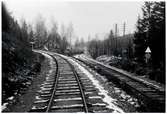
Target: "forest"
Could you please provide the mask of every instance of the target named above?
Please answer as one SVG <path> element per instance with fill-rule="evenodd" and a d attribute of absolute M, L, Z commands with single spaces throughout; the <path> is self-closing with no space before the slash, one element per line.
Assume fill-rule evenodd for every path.
<path fill-rule="evenodd" d="M 103 40 L 97 40 L 99 36 L 91 37 L 89 41 L 84 41 L 84 38 L 76 40 L 75 44 L 72 44 L 74 36 L 74 31 L 73 24 L 65 25 L 62 24 L 60 28 L 60 32 L 58 32 L 58 23 L 54 20 L 51 21 L 52 25 L 51 29 L 47 29 L 45 20 L 40 14 L 37 18 L 34 25 L 28 23 L 23 19 L 19 21 L 15 19 L 7 8 L 4 2 L 2 2 L 2 83 L 2 89 L 3 93 L 2 97 L 6 95 L 12 93 L 17 92 L 17 88 L 25 84 L 22 83 L 32 79 L 30 79 L 24 75 L 29 75 L 29 71 L 33 69 L 32 65 L 33 66 L 40 66 L 40 61 L 37 61 L 37 56 L 32 50 L 32 43 L 33 45 L 33 49 L 43 49 L 63 54 L 66 54 L 71 56 L 75 54 L 83 53 L 85 48 L 86 48 L 92 58 L 96 59 L 97 58 L 104 55 L 117 57 L 117 62 L 109 64 L 118 67 L 139 75 L 147 75 L 151 79 L 155 80 L 162 83 L 165 83 L 165 40 L 165 28 L 165 2 L 145 2 L 142 8 L 143 14 L 138 16 L 135 33 L 129 34 L 125 34 L 122 36 L 113 33 L 113 30 L 107 31 L 109 32 Z M 151 57 L 148 63 L 145 62 L 145 51 L 147 47 L 150 47 L 151 53 Z M 10 92 L 5 90 L 11 90 Z"/>
<path fill-rule="evenodd" d="M 139 75 L 145 75 L 149 76 L 149 78 L 157 81 L 165 84 L 165 35 L 166 37 L 165 30 L 165 2 L 145 2 L 143 6 L 142 7 L 142 12 L 143 14 L 138 16 L 138 19 L 136 25 L 136 29 L 134 33 L 132 34 L 127 35 L 123 36 L 117 36 L 119 35 L 113 33 L 113 30 L 110 31 L 108 37 L 103 40 L 97 40 L 96 36 L 93 40 L 89 41 L 88 46 L 88 50 L 91 56 L 95 59 L 100 56 L 105 55 L 109 56 L 122 57 L 122 59 L 117 61 L 115 64 L 111 63 L 111 65 L 122 68 L 128 71 L 135 73 Z M 149 47 L 151 51 L 151 57 L 148 63 L 145 62 L 146 59 L 145 56 L 147 47 Z"/>
<path fill-rule="evenodd" d="M 2 83 L 2 95 L 3 101 L 1 102 L 5 102 L 7 98 L 13 95 L 17 95 L 22 94 L 22 90 L 26 89 L 31 83 L 33 79 L 38 73 L 40 71 L 41 61 L 44 59 L 43 56 L 33 52 L 33 49 L 43 49 L 56 52 L 58 53 L 67 54 L 68 54 L 73 51 L 69 50 L 73 47 L 70 44 L 73 34 L 73 23 L 69 23 L 68 27 L 62 24 L 61 27 L 61 31 L 62 32 L 58 33 L 58 26 L 55 20 L 51 21 L 52 25 L 51 29 L 47 30 L 49 29 L 46 27 L 45 19 L 40 15 L 38 15 L 34 24 L 28 24 L 24 18 L 18 21 L 12 15 L 12 14 L 8 9 L 5 3 L 6 2 L 1 2 L 2 8 Z M 7 90 L 12 90 L 10 91 Z"/>

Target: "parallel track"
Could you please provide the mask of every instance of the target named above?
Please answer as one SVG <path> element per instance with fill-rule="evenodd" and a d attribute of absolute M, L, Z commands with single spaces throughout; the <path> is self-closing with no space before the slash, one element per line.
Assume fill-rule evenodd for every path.
<path fill-rule="evenodd" d="M 144 111 L 151 112 L 164 112 L 165 110 L 165 89 L 158 89 L 152 85 L 150 85 L 134 78 L 126 75 L 114 70 L 109 68 L 104 65 L 100 64 L 99 63 L 94 61 L 90 59 L 79 57 L 77 59 L 85 64 L 90 67 L 97 71 L 99 73 L 106 76 L 106 77 L 109 81 L 113 81 L 116 84 L 120 86 L 126 91 L 134 95 L 141 101 L 141 104 L 145 103 L 144 104 L 143 106 L 144 110 Z"/>

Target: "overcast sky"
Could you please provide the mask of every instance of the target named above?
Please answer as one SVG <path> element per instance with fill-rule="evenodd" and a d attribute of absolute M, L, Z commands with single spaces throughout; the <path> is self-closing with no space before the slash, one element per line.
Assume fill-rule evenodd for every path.
<path fill-rule="evenodd" d="M 135 30 L 135 26 L 139 13 L 141 16 L 141 7 L 144 3 L 140 1 L 130 2 L 120 1 L 116 2 L 112 1 L 104 1 L 106 2 L 98 1 L 87 2 L 81 1 L 82 2 L 76 1 L 66 1 L 60 2 L 62 1 L 48 0 L 6 0 L 5 2 L 9 10 L 16 19 L 19 20 L 24 17 L 28 23 L 34 24 L 35 20 L 37 17 L 37 15 L 41 14 L 44 19 L 46 20 L 46 24 L 49 28 L 50 27 L 50 23 L 49 23 L 53 18 L 58 24 L 60 29 L 61 24 L 63 23 L 67 26 L 71 21 L 73 24 L 75 34 L 79 37 L 83 37 L 86 41 L 89 34 L 91 37 L 95 36 L 96 32 L 100 36 L 102 36 L 107 33 L 112 29 L 114 30 L 114 26 L 116 22 L 117 23 L 119 28 L 119 34 L 122 35 L 123 27 L 123 23 L 126 22 L 126 33 L 131 33 Z"/>

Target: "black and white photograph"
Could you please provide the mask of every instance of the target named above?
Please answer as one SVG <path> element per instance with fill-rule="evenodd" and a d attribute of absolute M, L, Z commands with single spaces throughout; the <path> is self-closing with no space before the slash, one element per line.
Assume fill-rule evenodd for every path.
<path fill-rule="evenodd" d="M 166 1 L 150 1 L 138 0 L 132 1 L 120 0 L 116 1 L 112 0 L 48 0 L 1 0 L 1 113 L 165 113 L 166 111 L 166 21 Z"/>

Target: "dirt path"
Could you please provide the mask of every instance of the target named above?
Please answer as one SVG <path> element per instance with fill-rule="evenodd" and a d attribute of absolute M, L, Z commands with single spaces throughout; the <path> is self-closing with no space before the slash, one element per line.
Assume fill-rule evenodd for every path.
<path fill-rule="evenodd" d="M 38 90 L 40 89 L 40 85 L 42 84 L 45 79 L 45 77 L 48 72 L 50 68 L 49 60 L 50 59 L 46 58 L 45 59 L 41 64 L 41 73 L 35 77 L 34 77 L 33 81 L 31 85 L 28 89 L 29 90 L 25 91 L 25 95 L 24 93 L 23 95 L 19 97 L 18 102 L 13 105 L 9 107 L 8 112 L 28 112 L 31 108 L 36 95 Z"/>

